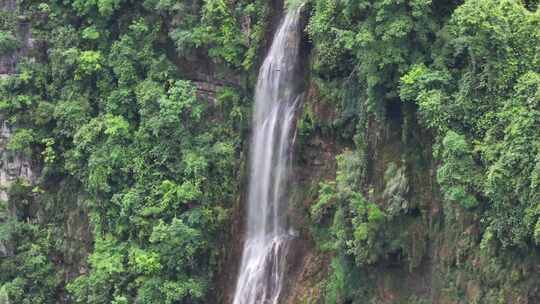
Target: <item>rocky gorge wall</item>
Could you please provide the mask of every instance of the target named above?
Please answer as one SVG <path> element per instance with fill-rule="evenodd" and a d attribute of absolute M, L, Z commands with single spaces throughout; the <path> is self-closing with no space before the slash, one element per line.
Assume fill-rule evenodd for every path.
<path fill-rule="evenodd" d="M 394 212 L 398 201 L 399 214 L 386 221 L 383 227 L 387 241 L 395 243 L 375 263 L 357 268 L 353 266 L 345 274 L 350 285 L 341 288 L 361 291 L 348 300 L 344 289 L 337 303 L 420 303 L 449 304 L 482 303 L 536 303 L 540 298 L 540 290 L 535 284 L 538 280 L 538 253 L 531 253 L 526 260 L 519 259 L 520 253 L 502 252 L 487 256 L 481 250 L 480 224 L 466 212 L 444 204 L 436 178 L 437 163 L 432 156 L 432 135 L 417 124 L 414 108 L 398 105 L 394 108 L 387 108 L 386 116 L 382 121 L 371 115 L 366 118 L 365 127 L 357 130 L 365 139 L 365 160 L 367 165 L 362 185 L 366 197 L 375 202 L 387 214 Z M 358 147 L 354 147 L 353 138 L 346 135 L 347 126 L 335 127 L 336 120 L 341 114 L 329 105 L 327 100 L 319 95 L 317 85 L 311 82 L 304 108 L 304 120 L 306 111 L 316 124 L 307 136 L 300 136 L 295 151 L 296 196 L 291 207 L 291 221 L 301 234 L 296 244 L 296 252 L 292 254 L 287 293 L 283 303 L 335 303 L 327 299 L 335 270 L 332 265 L 333 258 L 344 253 L 322 248 L 318 245 L 310 223 L 310 210 L 319 198 L 319 183 L 335 179 L 337 170 L 336 157 L 345 151 L 358 151 Z"/>

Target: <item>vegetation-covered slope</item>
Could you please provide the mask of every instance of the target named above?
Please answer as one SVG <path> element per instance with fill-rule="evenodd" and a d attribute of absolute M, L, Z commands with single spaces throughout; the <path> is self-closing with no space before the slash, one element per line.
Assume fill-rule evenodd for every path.
<path fill-rule="evenodd" d="M 250 107 L 244 85 L 226 75 L 248 73 L 263 36 L 268 9 L 264 1 L 243 1 L 231 7 L 227 1 L 20 1 L 14 11 L 4 11 L 1 38 L 2 51 L 6 56 L 15 49 L 14 42 L 21 22 L 30 23 L 34 47 L 26 58 L 21 58 L 14 74 L 1 78 L 0 105 L 2 116 L 16 131 L 9 140 L 8 149 L 32 158 L 40 176 L 34 185 L 22 179 L 12 185 L 10 198 L 5 207 L 16 212 L 2 223 L 1 238 L 12 248 L 0 262 L 2 290 L 11 303 L 56 303 L 60 301 L 83 303 L 183 303 L 203 302 L 212 284 L 220 250 L 227 244 L 219 242 L 223 226 L 227 226 L 229 210 L 237 198 L 240 179 L 239 171 Z M 66 230 L 67 213 L 77 208 L 88 216 L 92 234 L 85 235 L 92 254 L 75 261 L 81 265 L 68 265 L 67 256 L 71 245 Z M 213 65 L 220 71 L 208 74 L 203 67 Z"/>
<path fill-rule="evenodd" d="M 321 249 L 333 253 L 333 274 L 327 282 L 327 302 L 393 302 L 397 300 L 412 303 L 534 303 L 540 300 L 538 263 L 540 259 L 538 236 L 540 226 L 539 145 L 540 66 L 540 18 L 536 2 L 504 1 L 339 1 L 323 0 L 313 2 L 314 10 L 308 29 L 314 44 L 314 77 L 336 97 L 345 114 L 347 108 L 364 109 L 351 116 L 358 121 L 354 150 L 339 155 L 336 180 L 321 183 L 317 201 L 311 208 L 311 220 Z M 386 124 L 387 132 L 399 132 L 393 139 L 401 142 L 385 152 L 385 142 L 392 136 L 384 135 L 374 141 L 374 133 L 378 132 L 374 119 Z M 416 272 L 423 285 L 407 290 Z M 433 178 L 440 187 L 441 207 L 436 189 L 430 189 Z M 355 94 L 358 105 L 351 104 L 350 94 Z M 433 158 L 428 154 L 433 136 Z M 428 198 L 422 194 L 426 189 L 434 194 Z M 375 273 L 395 273 L 390 277 Z M 399 269 L 406 270 L 400 279 Z M 353 92 L 355 86 L 363 89 Z"/>

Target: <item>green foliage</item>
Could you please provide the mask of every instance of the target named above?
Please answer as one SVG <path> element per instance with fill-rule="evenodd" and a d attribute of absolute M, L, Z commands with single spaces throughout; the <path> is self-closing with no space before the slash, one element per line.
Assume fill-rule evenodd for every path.
<path fill-rule="evenodd" d="M 31 156 L 31 149 L 35 139 L 32 130 L 26 129 L 18 129 L 9 139 L 9 141 L 7 145 L 7 149 L 14 152 L 18 152 L 22 153 L 27 156 Z"/>
<path fill-rule="evenodd" d="M 206 1 L 202 9 L 203 13 L 202 15 L 203 21 L 206 26 L 203 30 L 206 39 L 217 45 L 209 50 L 209 56 L 216 58 L 221 58 L 230 63 L 238 66 L 240 63 L 240 55 L 243 50 L 243 41 L 241 32 L 238 30 L 235 19 L 228 7 L 228 3 L 224 0 L 209 0 L 211 1 Z"/>
<path fill-rule="evenodd" d="M 19 45 L 18 41 L 13 35 L 13 34 L 7 31 L 0 30 L 0 55 L 8 55 L 15 51 Z"/>
<path fill-rule="evenodd" d="M 7 221 L 0 227 L 8 241 L 20 247 L 13 257 L 1 262 L 1 270 L 10 269 L 0 278 L 11 303 L 54 303 L 67 287 L 71 301 L 78 303 L 203 303 L 211 286 L 221 248 L 219 244 L 232 204 L 237 198 L 243 140 L 242 135 L 249 118 L 244 92 L 233 86 L 225 86 L 211 98 L 206 98 L 188 78 L 189 72 L 179 62 L 192 59 L 194 54 L 215 59 L 218 69 L 250 68 L 263 35 L 268 4 L 263 1 L 240 1 L 235 4 L 224 1 L 207 1 L 203 4 L 172 1 L 149 1 L 97 0 L 41 3 L 21 1 L 21 11 L 41 16 L 32 20 L 32 35 L 38 46 L 48 47 L 36 57 L 21 61 L 17 74 L 0 79 L 0 113 L 15 130 L 7 145 L 10 150 L 24 154 L 43 167 L 37 174 L 37 185 L 13 186 L 9 204 L 16 204 L 19 218 Z M 50 262 L 66 260 L 71 240 L 63 231 L 73 231 L 73 220 L 66 222 L 73 209 L 89 214 L 94 240 L 87 267 L 82 259 L 80 269 L 72 270 L 68 262 Z M 68 181 L 80 185 L 69 194 L 58 187 Z M 181 43 L 175 35 L 186 30 L 191 36 L 189 43 Z M 9 229 L 20 231 L 20 245 Z M 170 37 L 181 52 L 168 47 Z M 32 203 L 35 198 L 44 204 L 38 209 Z M 250 23 L 247 33 L 241 25 Z"/>
<path fill-rule="evenodd" d="M 333 250 L 346 253 L 355 258 L 356 264 L 361 266 L 375 263 L 384 252 L 384 242 L 380 239 L 382 225 L 385 221 L 386 216 L 377 205 L 366 200 L 360 191 L 360 182 L 361 176 L 357 174 L 361 172 L 362 160 L 356 155 L 349 151 L 337 156 L 338 170 L 335 182 L 321 183 L 317 202 L 311 208 L 311 219 L 316 225 L 315 232 L 323 225 L 322 218 L 333 213 L 333 221 L 330 226 L 322 229 L 328 229 L 327 239 L 318 240 L 324 249 Z"/>
<path fill-rule="evenodd" d="M 325 284 L 325 303 L 332 304 L 350 303 L 359 304 L 364 303 L 368 301 L 366 295 L 369 283 L 366 279 L 360 276 L 357 270 L 345 256 L 340 256 L 332 258 L 330 266 L 331 273 Z"/>
<path fill-rule="evenodd" d="M 365 133 L 370 140 L 373 163 L 369 171 L 369 185 L 350 183 L 356 187 L 342 187 L 339 182 L 348 178 L 340 167 L 335 181 L 321 182 L 318 198 L 310 209 L 314 237 L 322 249 L 355 259 L 354 266 L 360 273 L 389 272 L 385 257 L 392 257 L 392 264 L 403 258 L 409 262 L 409 272 L 421 263 L 428 241 L 435 245 L 443 238 L 449 252 L 441 261 L 438 288 L 446 293 L 450 301 L 487 303 L 506 302 L 518 298 L 536 302 L 536 296 L 531 294 L 536 276 L 519 271 L 536 263 L 540 232 L 538 160 L 539 90 L 539 25 L 538 1 L 485 0 L 447 1 L 354 1 L 316 0 L 310 2 L 312 9 L 307 31 L 313 44 L 313 75 L 322 98 L 335 104 L 337 115 L 344 114 L 348 87 L 355 87 L 352 117 L 367 118 L 369 124 L 360 124 L 358 138 Z M 397 123 L 404 135 L 398 149 L 411 149 L 411 137 L 433 150 L 433 172 L 421 173 L 406 153 L 389 159 L 385 139 Z M 344 291 L 352 279 L 343 274 L 346 268 L 334 264 L 328 280 L 327 302 L 352 302 L 354 297 Z M 399 112 L 385 117 L 392 121 L 378 128 L 382 115 L 376 115 L 374 120 L 365 114 L 380 114 L 400 100 L 404 102 Z M 443 199 L 442 211 L 438 217 L 437 190 L 430 189 L 430 176 L 435 176 Z M 301 131 L 311 132 L 316 118 L 309 114 L 300 121 Z M 370 221 L 369 201 L 378 201 L 372 219 L 381 218 L 385 230 L 378 228 L 377 221 Z M 426 302 L 423 296 L 398 299 L 404 302 Z M 417 127 L 415 118 L 430 134 Z M 432 147 L 428 144 L 431 133 L 435 139 Z M 362 177 L 364 168 L 353 169 Z M 378 299 L 370 298 L 364 301 L 378 303 Z M 387 165 L 382 172 L 380 161 Z M 467 282 L 476 280 L 480 286 Z M 431 193 L 426 197 L 424 189 Z"/>
<path fill-rule="evenodd" d="M 477 167 L 474 161 L 472 152 L 464 137 L 452 131 L 448 131 L 442 142 L 440 150 L 441 158 L 445 160 L 437 171 L 437 181 L 441 186 L 446 201 L 458 203 L 465 208 L 472 208 L 478 205 L 477 199 L 473 195 L 475 189 L 475 183 L 478 178 Z"/>
<path fill-rule="evenodd" d="M 28 195 L 30 191 L 22 185 L 14 184 L 18 189 L 12 189 L 10 195 L 13 200 L 17 197 L 17 202 L 10 202 L 16 205 L 18 218 L 9 217 L 0 224 L 0 241 L 4 244 L 11 244 L 7 248 L 3 246 L 4 254 L 0 262 L 0 268 L 1 272 L 0 279 L 2 283 L 2 296 L 8 299 L 8 303 L 55 303 L 55 293 L 61 282 L 61 275 L 55 272 L 54 265 L 51 259 L 52 249 L 50 237 L 51 229 L 28 222 L 28 205 L 31 199 Z"/>
<path fill-rule="evenodd" d="M 336 193 L 335 192 L 335 183 L 327 182 L 329 183 L 322 183 L 318 186 L 320 187 L 318 195 L 318 199 L 315 204 L 312 205 L 310 209 L 311 220 L 318 224 L 326 213 L 326 209 L 331 208 L 332 203 L 335 198 Z"/>
<path fill-rule="evenodd" d="M 260 0 L 240 1 L 234 6 L 224 0 L 207 0 L 200 7 L 196 5 L 190 6 L 183 4 L 173 4 L 166 1 L 160 1 L 154 5 L 172 13 L 182 15 L 180 19 L 174 21 L 176 26 L 169 34 L 176 46 L 177 51 L 188 56 L 194 49 L 206 49 L 210 57 L 216 62 L 223 62 L 234 68 L 243 68 L 247 70 L 252 68 L 257 53 L 260 49 L 262 40 L 264 36 L 268 12 L 268 3 Z M 199 13 L 200 15 L 200 24 L 196 22 Z M 199 8 L 200 12 L 194 11 L 193 7 Z"/>
<path fill-rule="evenodd" d="M 116 298 L 116 293 L 121 292 L 116 290 L 114 282 L 120 280 L 125 274 L 124 260 L 127 253 L 126 248 L 117 242 L 111 235 L 95 239 L 94 251 L 88 259 L 93 270 L 91 274 L 81 276 L 67 286 L 68 290 L 73 294 L 77 303 L 104 303 L 111 300 L 113 296 Z"/>
<path fill-rule="evenodd" d="M 82 51 L 79 56 L 79 66 L 76 72 L 76 79 L 79 79 L 83 77 L 83 75 L 92 75 L 92 74 L 100 71 L 102 67 L 101 60 L 102 62 L 102 57 L 99 51 Z M 67 50 L 71 52 L 76 52 L 76 50 Z"/>
<path fill-rule="evenodd" d="M 343 295 L 346 291 L 346 287 L 345 285 L 347 282 L 345 265 L 343 265 L 343 261 L 339 259 L 334 258 L 331 263 L 332 275 L 329 279 L 326 288 L 326 297 L 325 302 L 330 304 L 339 303 L 343 303 L 345 300 L 345 295 Z"/>
<path fill-rule="evenodd" d="M 100 15 L 105 16 L 109 16 L 117 9 L 118 9 L 122 1 L 123 0 L 90 0 L 92 1 L 84 0 L 75 0 L 72 4 L 73 7 L 79 15 L 83 15 L 81 16 L 92 14 L 96 9 Z"/>
<path fill-rule="evenodd" d="M 383 110 L 384 103 L 398 97 L 397 85 L 400 77 L 412 64 L 428 60 L 433 41 L 434 34 L 440 29 L 447 16 L 447 6 L 436 5 L 435 1 L 418 0 L 398 1 L 375 1 L 371 0 L 355 1 L 317 0 L 313 4 L 314 10 L 307 30 L 314 43 L 314 72 L 323 79 L 346 79 L 355 74 L 360 85 L 365 88 L 363 94 L 370 109 L 379 113 Z"/>
<path fill-rule="evenodd" d="M 537 46 L 540 42 L 540 37 L 537 33 L 538 14 L 529 11 L 520 3 L 513 1 L 467 1 L 456 9 L 440 37 L 442 47 L 434 52 L 434 60 L 431 65 L 423 64 L 414 66 L 401 79 L 401 98 L 418 103 L 420 116 L 424 124 L 437 132 L 438 139 L 434 154 L 443 161 L 436 175 L 446 200 L 460 203 L 465 208 L 476 207 L 481 201 L 486 201 L 486 210 L 482 212 L 482 222 L 494 232 L 503 245 L 526 247 L 532 245 L 534 229 L 538 216 L 535 210 L 538 203 L 536 179 L 538 136 L 533 130 L 538 121 L 539 78 Z"/>
<path fill-rule="evenodd" d="M 351 212 L 353 216 L 352 220 L 351 220 L 353 232 L 353 239 L 346 242 L 349 248 L 348 252 L 354 254 L 357 265 L 372 264 L 378 261 L 382 253 L 384 252 L 382 247 L 383 243 L 379 241 L 382 224 L 384 223 L 386 215 L 382 212 L 376 204 L 367 202 L 361 195 L 355 194 L 351 201 L 352 208 Z"/>
<path fill-rule="evenodd" d="M 99 32 L 95 26 L 91 26 L 86 28 L 82 31 L 82 37 L 83 39 L 94 40 L 98 39 L 100 37 L 100 33 Z"/>

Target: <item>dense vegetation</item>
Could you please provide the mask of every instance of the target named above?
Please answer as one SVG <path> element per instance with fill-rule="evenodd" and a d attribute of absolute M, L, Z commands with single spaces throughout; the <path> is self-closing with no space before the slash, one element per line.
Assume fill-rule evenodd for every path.
<path fill-rule="evenodd" d="M 9 201 L 5 207 L 18 213 L 1 224 L 1 239 L 12 243 L 12 251 L 0 263 L 2 291 L 13 303 L 56 303 L 62 299 L 80 303 L 159 303 L 203 303 L 217 268 L 219 251 L 225 244 L 218 242 L 232 205 L 237 200 L 245 129 L 249 120 L 249 100 L 242 85 L 231 83 L 210 94 L 199 94 L 193 82 L 193 72 L 175 60 L 181 58 L 196 67 L 196 56 L 212 61 L 230 73 L 248 73 L 255 60 L 268 12 L 264 1 L 244 1 L 231 8 L 226 1 L 99 1 L 21 1 L 16 12 L 4 12 L 11 18 L 3 24 L 0 39 L 1 52 L 16 49 L 17 19 L 31 20 L 32 34 L 36 47 L 31 55 L 20 62 L 14 75 L 2 79 L 0 87 L 0 108 L 2 115 L 16 130 L 8 144 L 9 151 L 30 157 L 41 171 L 36 185 L 22 180 L 13 184 Z M 75 269 L 75 279 L 66 259 L 72 245 L 66 232 L 85 223 L 66 224 L 71 209 L 87 211 L 92 231 L 88 236 L 92 254 Z M 242 22 L 251 23 L 249 30 L 242 31 Z M 44 207 L 43 214 L 36 214 L 37 204 Z"/>
<path fill-rule="evenodd" d="M 538 262 L 540 224 L 539 185 L 539 137 L 535 127 L 539 125 L 540 87 L 540 16 L 536 2 L 471 0 L 460 3 L 453 1 L 314 1 L 314 11 L 308 29 L 315 46 L 314 75 L 338 96 L 346 96 L 352 78 L 364 89 L 356 95 L 366 110 L 357 114 L 356 150 L 339 156 L 336 181 L 321 183 L 317 203 L 310 209 L 315 231 L 323 250 L 334 252 L 334 275 L 329 279 L 327 300 L 332 303 L 348 302 L 361 303 L 373 298 L 368 289 L 357 288 L 360 274 L 398 254 L 413 271 L 427 248 L 415 246 L 414 225 L 426 221 L 429 210 L 410 201 L 409 187 L 418 165 L 417 153 L 406 153 L 396 160 L 402 167 L 390 162 L 384 178 L 385 190 L 375 194 L 361 185 L 366 185 L 366 136 L 368 116 L 375 115 L 379 120 L 392 119 L 385 111 L 400 102 L 403 116 L 402 143 L 414 150 L 411 134 L 410 108 L 422 127 L 432 132 L 434 139 L 433 154 L 437 163 L 436 179 L 441 189 L 445 216 L 444 225 L 447 235 L 463 233 L 461 241 L 451 247 L 457 261 L 450 261 L 437 275 L 452 300 L 463 302 L 468 291 L 459 280 L 478 280 L 484 283 L 483 290 L 471 300 L 476 303 L 507 303 L 512 299 L 538 299 L 538 290 L 533 287 L 537 276 L 532 265 Z M 421 208 L 422 219 L 414 221 L 416 209 Z M 461 227 L 471 223 L 476 232 L 472 233 Z M 411 304 L 430 300 L 411 297 Z M 333 221 L 321 222 L 325 214 L 333 216 Z M 374 204 L 369 200 L 380 200 L 383 206 Z M 437 236 L 420 237 L 426 241 Z M 516 263 L 517 257 L 527 257 Z M 351 272 L 351 264 L 358 267 Z"/>
<path fill-rule="evenodd" d="M 273 1 L 253 0 L 104 0 L 46 1 L 18 0 L 16 10 L 0 12 L 0 56 L 10 56 L 26 47 L 19 31 L 21 22 L 30 24 L 33 44 L 12 75 L 0 78 L 0 114 L 15 130 L 7 145 L 8 152 L 29 158 L 38 174 L 36 181 L 16 180 L 8 190 L 9 200 L 1 205 L 0 241 L 9 253 L 0 258 L 0 303 L 9 297 L 10 303 L 206 303 L 215 292 L 216 274 L 228 245 L 224 241 L 232 210 L 240 195 L 254 74 L 272 26 Z M 372 274 L 400 264 L 410 273 L 418 270 L 428 254 L 428 241 L 445 244 L 448 254 L 436 253 L 433 285 L 452 303 L 503 303 L 539 300 L 540 222 L 540 22 L 539 1 L 516 0 L 307 0 L 307 34 L 311 49 L 310 79 L 338 115 L 331 125 L 321 125 L 308 100 L 299 124 L 300 146 L 318 131 L 330 132 L 346 149 L 338 155 L 335 178 L 316 182 L 316 198 L 306 213 L 317 248 L 331 259 L 330 271 L 323 285 L 326 303 L 378 303 Z M 383 190 L 374 186 L 370 174 L 372 121 L 389 125 L 398 119 L 402 151 L 393 151 L 382 173 Z M 429 202 L 417 195 L 421 187 L 427 188 L 431 169 L 438 186 Z M 427 218 L 437 200 L 441 201 L 443 215 L 435 225 Z M 402 303 L 430 303 L 430 299 L 405 291 Z M 205 80 L 218 85 L 214 93 L 198 88 Z M 480 282 L 480 292 L 474 292 L 467 282 Z"/>

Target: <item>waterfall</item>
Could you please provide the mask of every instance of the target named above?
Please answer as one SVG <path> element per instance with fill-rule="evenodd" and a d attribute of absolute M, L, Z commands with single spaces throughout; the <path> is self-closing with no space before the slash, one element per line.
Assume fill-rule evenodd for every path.
<path fill-rule="evenodd" d="M 233 302 L 234 304 L 277 303 L 282 289 L 288 245 L 292 237 L 287 225 L 286 210 L 288 203 L 288 189 L 290 168 L 293 127 L 295 123 L 295 113 L 300 99 L 299 52 L 301 36 L 300 7 L 289 11 L 283 19 L 274 37 L 270 50 L 259 71 L 255 95 L 255 104 L 251 147 L 247 227 L 240 269 Z"/>

